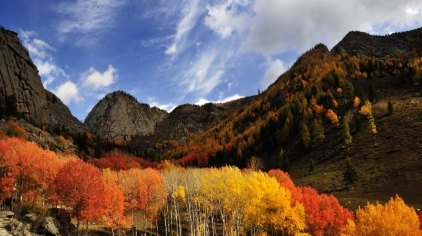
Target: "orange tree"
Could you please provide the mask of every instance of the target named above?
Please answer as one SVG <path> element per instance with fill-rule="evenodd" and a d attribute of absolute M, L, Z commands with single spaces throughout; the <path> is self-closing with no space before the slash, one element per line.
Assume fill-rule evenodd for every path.
<path fill-rule="evenodd" d="M 422 232 L 419 227 L 418 217 L 413 207 L 408 207 L 400 197 L 397 196 L 390 199 L 389 202 L 384 205 L 378 203 L 376 204 L 368 204 L 365 208 L 356 210 L 356 217 L 355 221 L 348 221 L 347 228 L 345 235 L 358 236 L 391 236 L 395 235 L 418 236 L 422 235 Z"/>
<path fill-rule="evenodd" d="M 79 160 L 66 162 L 59 171 L 54 182 L 55 193 L 59 201 L 67 207 L 71 208 L 71 215 L 77 218 L 78 222 L 77 226 L 79 229 L 79 220 L 91 220 L 98 219 L 103 216 L 106 208 L 106 201 L 104 201 L 103 196 L 106 189 L 105 186 L 104 181 L 99 170 L 91 165 Z"/>

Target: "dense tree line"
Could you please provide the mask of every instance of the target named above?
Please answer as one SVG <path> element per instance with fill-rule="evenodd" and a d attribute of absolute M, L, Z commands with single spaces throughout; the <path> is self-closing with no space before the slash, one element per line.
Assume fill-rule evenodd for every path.
<path fill-rule="evenodd" d="M 138 228 L 146 233 L 156 232 L 163 235 L 327 235 L 418 235 L 422 233 L 416 211 L 407 205 L 397 196 L 385 204 L 369 204 L 353 213 L 341 206 L 333 195 L 318 194 L 314 189 L 295 185 L 286 172 L 279 170 L 272 170 L 267 173 L 233 167 L 198 169 L 187 169 L 173 166 L 171 162 L 163 162 L 159 169 L 141 169 L 136 162 L 131 162 L 132 166 L 123 165 L 124 169 L 110 168 L 100 169 L 73 156 L 62 156 L 40 148 L 34 143 L 15 138 L 0 139 L 0 200 L 12 199 L 12 207 L 17 213 L 24 207 L 37 207 L 41 208 L 58 207 L 65 209 L 79 223 L 91 221 L 100 221 L 112 234 L 125 232 L 138 222 L 142 222 Z M 119 157 L 115 155 L 110 161 L 117 161 Z M 126 162 L 128 157 L 122 157 Z"/>

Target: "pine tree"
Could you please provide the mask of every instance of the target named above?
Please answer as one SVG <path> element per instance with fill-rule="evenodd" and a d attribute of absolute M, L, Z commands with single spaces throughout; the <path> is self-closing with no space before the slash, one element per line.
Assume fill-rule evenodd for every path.
<path fill-rule="evenodd" d="M 394 110 L 394 108 L 393 104 L 389 99 L 387 107 L 387 114 L 389 115 L 393 114 Z"/>
<path fill-rule="evenodd" d="M 310 159 L 308 169 L 309 172 L 313 172 L 315 169 L 315 165 L 313 159 Z"/>
<path fill-rule="evenodd" d="M 348 159 L 346 165 L 346 167 L 343 173 L 343 179 L 346 185 L 347 184 L 353 184 L 357 181 L 358 177 L 358 175 L 355 167 L 352 163 L 350 159 Z"/>
<path fill-rule="evenodd" d="M 313 121 L 312 138 L 317 142 L 322 142 L 325 138 L 324 132 L 324 128 L 322 124 L 322 121 L 316 118 L 315 117 Z"/>
<path fill-rule="evenodd" d="M 306 124 L 303 124 L 301 134 L 302 132 L 302 139 L 303 147 L 306 149 L 308 149 L 311 141 L 311 137 L 307 126 Z"/>
<path fill-rule="evenodd" d="M 289 168 L 289 160 L 284 150 L 282 148 L 279 155 L 280 159 L 279 165 L 281 169 L 286 170 Z"/>
<path fill-rule="evenodd" d="M 345 144 L 348 145 L 352 144 L 352 137 L 350 133 L 349 119 L 349 115 L 348 113 L 345 117 L 344 115 L 343 122 L 343 130 L 344 134 Z"/>

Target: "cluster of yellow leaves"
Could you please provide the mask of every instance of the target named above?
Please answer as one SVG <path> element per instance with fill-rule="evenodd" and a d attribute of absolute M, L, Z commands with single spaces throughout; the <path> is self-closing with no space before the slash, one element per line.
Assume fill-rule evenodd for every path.
<path fill-rule="evenodd" d="M 359 98 L 360 97 L 355 97 L 353 101 L 353 105 L 356 109 L 360 104 L 361 102 Z"/>
<path fill-rule="evenodd" d="M 332 109 L 328 109 L 327 114 L 326 112 L 326 117 L 330 120 L 332 124 L 338 124 L 339 120 L 337 115 Z"/>
<path fill-rule="evenodd" d="M 372 110 L 371 110 L 372 108 L 370 103 L 365 103 L 365 105 L 364 105 L 360 108 L 359 112 L 361 115 L 369 117 L 371 114 L 372 116 Z"/>
<path fill-rule="evenodd" d="M 372 111 L 372 107 L 371 103 L 367 100 L 365 100 L 364 105 L 360 108 L 359 113 L 367 117 L 369 122 L 369 129 L 372 134 L 376 134 L 377 133 L 374 116 L 373 117 Z"/>
<path fill-rule="evenodd" d="M 292 200 L 290 191 L 280 186 L 275 178 L 270 178 L 267 174 L 260 172 L 252 172 L 246 177 L 247 183 L 246 189 L 249 196 L 249 201 L 246 205 L 243 212 L 245 224 L 247 226 L 254 226 L 261 229 L 272 228 L 276 230 L 293 234 L 301 232 L 306 228 L 305 219 L 305 214 L 303 206 L 299 204 L 292 204 Z"/>
<path fill-rule="evenodd" d="M 418 217 L 414 209 L 414 208 L 407 206 L 400 197 L 396 196 L 395 198 L 391 198 L 387 204 L 383 205 L 378 203 L 374 205 L 369 203 L 365 208 L 356 210 L 356 221 L 349 221 L 346 230 L 345 235 L 352 236 L 396 236 L 394 235 L 418 236 L 422 235 L 422 232 L 419 228 L 419 224 Z"/>

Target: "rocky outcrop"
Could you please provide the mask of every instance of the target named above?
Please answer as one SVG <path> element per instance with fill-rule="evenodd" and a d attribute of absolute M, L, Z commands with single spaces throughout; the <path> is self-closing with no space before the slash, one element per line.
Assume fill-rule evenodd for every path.
<path fill-rule="evenodd" d="M 189 104 L 180 105 L 171 112 L 157 127 L 157 131 L 155 135 L 157 138 L 162 140 L 169 139 L 174 139 L 182 142 L 187 141 L 187 137 L 191 134 L 205 131 L 213 125 L 227 118 L 245 104 L 247 99 L 239 99 L 239 100 L 224 104 L 217 104 L 209 103 L 201 106 Z"/>
<path fill-rule="evenodd" d="M 351 55 L 360 55 L 373 56 L 378 58 L 382 58 L 391 55 L 397 55 L 408 56 L 415 53 L 421 56 L 422 48 L 422 28 L 421 28 L 410 31 L 383 36 L 376 36 L 361 32 L 355 31 L 349 32 L 332 50 L 332 52 L 337 53 L 345 52 Z"/>
<path fill-rule="evenodd" d="M 5 116 L 20 117 L 37 126 L 51 131 L 55 130 L 62 131 L 66 130 L 72 133 L 77 133 L 83 131 L 83 126 L 76 118 L 72 116 L 68 108 L 53 94 L 45 90 L 43 86 L 37 69 L 30 57 L 27 49 L 22 46 L 17 33 L 4 29 L 0 29 L 0 116 Z"/>
<path fill-rule="evenodd" d="M 14 218 L 14 213 L 9 211 L 1 211 L 0 214 L 0 235 L 3 236 L 31 236 L 32 234 L 30 231 L 30 225 L 19 221 Z"/>
<path fill-rule="evenodd" d="M 98 102 L 88 115 L 84 123 L 87 129 L 94 132 L 102 138 L 110 140 L 117 140 L 119 139 L 128 141 L 135 135 L 143 136 L 152 135 L 155 131 L 156 125 L 162 121 L 167 116 L 167 112 L 154 107 L 151 108 L 148 104 L 141 104 L 132 96 L 122 91 L 118 91 L 106 95 L 102 100 Z"/>

